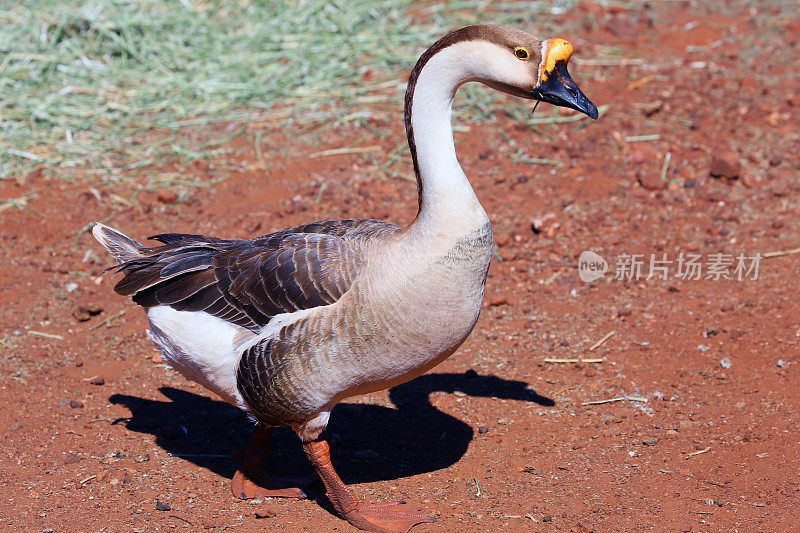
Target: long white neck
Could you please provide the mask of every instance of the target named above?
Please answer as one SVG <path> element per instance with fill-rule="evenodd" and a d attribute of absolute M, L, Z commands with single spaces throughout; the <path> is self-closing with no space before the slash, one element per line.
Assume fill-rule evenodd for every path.
<path fill-rule="evenodd" d="M 454 144 L 451 120 L 453 99 L 459 86 L 466 82 L 480 78 L 486 69 L 486 65 L 496 53 L 495 47 L 489 43 L 476 41 L 463 41 L 439 50 L 423 66 L 410 93 L 410 144 L 416 148 L 416 159 L 421 186 L 420 212 L 411 227 L 427 232 L 463 235 L 485 224 L 488 219 L 458 161 Z"/>

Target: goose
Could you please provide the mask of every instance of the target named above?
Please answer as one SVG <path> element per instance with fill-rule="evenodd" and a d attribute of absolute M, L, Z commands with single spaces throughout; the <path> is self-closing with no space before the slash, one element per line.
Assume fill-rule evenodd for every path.
<path fill-rule="evenodd" d="M 346 398 L 389 388 L 419 376 L 449 357 L 472 332 L 480 312 L 493 246 L 492 226 L 457 159 L 451 125 L 451 107 L 458 87 L 473 80 L 514 96 L 574 109 L 596 120 L 598 111 L 573 80 L 566 69 L 574 47 L 563 38 L 540 40 L 527 32 L 505 26 L 473 25 L 448 33 L 424 52 L 410 73 L 405 100 L 404 122 L 418 188 L 418 213 L 405 228 L 377 220 L 341 220 L 316 222 L 248 240 L 223 239 L 198 235 L 167 233 L 149 237 L 161 244 L 146 247 L 113 228 L 97 223 L 92 233 L 113 257 L 122 276 L 113 289 L 144 308 L 149 322 L 148 334 L 171 367 L 249 413 L 258 425 L 231 484 L 234 495 L 245 499 L 258 496 L 305 497 L 303 481 L 270 476 L 265 463 L 272 428 L 288 425 L 296 431 L 335 511 L 358 529 L 379 532 L 408 531 L 413 525 L 434 520 L 410 510 L 400 502 L 367 506 L 342 482 L 331 463 L 329 446 L 323 435 L 333 407 Z"/>

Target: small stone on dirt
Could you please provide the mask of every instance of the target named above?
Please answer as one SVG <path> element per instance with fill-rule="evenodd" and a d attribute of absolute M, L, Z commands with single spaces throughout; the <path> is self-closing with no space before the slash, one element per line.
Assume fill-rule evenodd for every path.
<path fill-rule="evenodd" d="M 65 465 L 66 464 L 75 464 L 79 462 L 80 460 L 79 456 L 73 453 L 68 455 L 67 456 L 64 460 Z"/>
<path fill-rule="evenodd" d="M 742 167 L 737 154 L 733 152 L 722 152 L 713 156 L 711 162 L 710 170 L 709 172 L 712 177 L 734 179 L 740 177 L 742 172 Z"/>
<path fill-rule="evenodd" d="M 726 357 L 720 361 L 721 368 L 728 369 L 732 367 L 732 363 L 730 359 Z"/>
<path fill-rule="evenodd" d="M 159 511 L 170 511 L 171 507 L 167 504 L 157 500 L 156 505 L 156 509 Z"/>
<path fill-rule="evenodd" d="M 658 443 L 658 439 L 654 437 L 643 439 L 642 443 L 647 446 L 654 446 Z"/>
<path fill-rule="evenodd" d="M 167 204 L 172 204 L 176 203 L 178 199 L 178 195 L 173 191 L 167 189 L 163 189 L 158 192 L 157 196 L 157 200 L 162 203 Z"/>
<path fill-rule="evenodd" d="M 640 104 L 639 107 L 645 117 L 650 117 L 656 114 L 662 110 L 664 106 L 663 101 L 659 100 L 654 100 L 656 101 Z"/>
<path fill-rule="evenodd" d="M 105 384 L 105 379 L 101 376 L 94 376 L 88 380 L 90 384 L 94 385 L 101 386 Z"/>
<path fill-rule="evenodd" d="M 667 183 L 658 176 L 650 172 L 644 171 L 642 172 L 637 172 L 637 178 L 640 184 L 644 189 L 649 190 L 661 190 L 667 187 Z"/>
<path fill-rule="evenodd" d="M 271 518 L 276 516 L 276 512 L 273 510 L 267 509 L 263 509 L 265 510 L 261 510 L 255 511 L 254 516 L 258 519 Z"/>
<path fill-rule="evenodd" d="M 488 432 L 489 431 L 488 427 L 484 426 L 480 426 L 478 430 L 479 434 L 484 434 Z"/>
<path fill-rule="evenodd" d="M 508 300 L 506 296 L 495 296 L 491 298 L 490 303 L 491 306 L 499 306 L 504 305 L 508 303 Z"/>
<path fill-rule="evenodd" d="M 785 360 L 781 359 L 779 359 L 776 364 L 777 364 L 777 366 L 781 368 L 785 367 L 787 363 Z"/>
<path fill-rule="evenodd" d="M 595 533 L 592 525 L 587 522 L 581 522 L 577 523 L 570 531 L 570 533 Z"/>
<path fill-rule="evenodd" d="M 74 308 L 72 312 L 72 317 L 79 322 L 85 322 L 91 319 L 90 318 L 99 314 L 103 311 L 102 307 L 94 305 L 85 305 L 81 304 Z"/>

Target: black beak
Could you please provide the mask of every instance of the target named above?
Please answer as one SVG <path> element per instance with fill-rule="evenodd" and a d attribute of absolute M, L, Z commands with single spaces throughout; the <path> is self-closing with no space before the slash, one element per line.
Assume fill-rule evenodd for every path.
<path fill-rule="evenodd" d="M 599 114 L 597 108 L 584 94 L 568 73 L 566 62 L 558 61 L 552 71 L 548 73 L 548 78 L 532 91 L 532 98 L 545 102 L 579 111 L 596 120 Z"/>

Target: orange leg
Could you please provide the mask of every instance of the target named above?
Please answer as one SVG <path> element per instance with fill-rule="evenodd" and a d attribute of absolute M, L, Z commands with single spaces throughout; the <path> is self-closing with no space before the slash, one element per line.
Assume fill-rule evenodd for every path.
<path fill-rule="evenodd" d="M 346 486 L 335 471 L 330 460 L 330 449 L 326 441 L 322 439 L 303 443 L 305 452 L 317 471 L 326 489 L 326 494 L 338 513 L 352 525 L 361 530 L 382 533 L 405 533 L 417 524 L 436 521 L 435 519 L 404 509 L 403 502 L 395 502 L 377 505 L 363 505 L 357 498 Z"/>
<path fill-rule="evenodd" d="M 301 489 L 314 481 L 314 477 L 300 478 L 280 477 L 269 474 L 267 470 L 267 460 L 272 428 L 259 426 L 245 450 L 239 466 L 231 482 L 231 489 L 234 497 L 244 499 L 267 497 L 305 498 L 307 494 Z"/>

